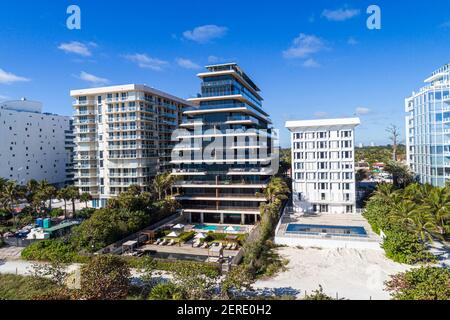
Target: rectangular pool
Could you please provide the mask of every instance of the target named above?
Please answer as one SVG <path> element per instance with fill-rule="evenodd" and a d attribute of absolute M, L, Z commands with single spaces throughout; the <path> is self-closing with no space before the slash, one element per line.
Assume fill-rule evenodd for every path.
<path fill-rule="evenodd" d="M 226 231 L 226 229 L 230 226 L 226 225 L 217 225 L 197 224 L 199 225 L 195 225 L 194 228 L 196 230 L 208 232 L 209 231 L 217 232 L 218 233 Z M 246 228 L 245 227 L 233 226 L 231 227 L 237 232 L 245 232 L 246 230 Z"/>
<path fill-rule="evenodd" d="M 368 237 L 367 233 L 364 227 L 350 226 L 340 226 L 320 225 L 298 224 L 289 224 L 286 229 L 286 233 L 295 234 L 324 235 L 337 236 L 341 236 Z"/>

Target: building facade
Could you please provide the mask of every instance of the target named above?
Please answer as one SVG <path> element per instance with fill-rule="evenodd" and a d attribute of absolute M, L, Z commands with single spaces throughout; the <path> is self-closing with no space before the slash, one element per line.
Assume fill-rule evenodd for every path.
<path fill-rule="evenodd" d="M 426 85 L 417 92 L 413 92 L 411 96 L 405 100 L 406 122 L 407 161 L 411 169 L 416 175 L 418 179 L 421 183 L 427 183 L 437 186 L 445 186 L 446 181 L 450 179 L 450 77 L 450 64 L 447 64 L 432 73 L 430 77 L 425 80 Z"/>
<path fill-rule="evenodd" d="M 104 207 L 108 199 L 118 195 L 132 185 L 147 186 L 151 178 L 158 173 L 170 170 L 170 157 L 173 144 L 171 140 L 171 134 L 178 126 L 181 121 L 183 109 L 190 105 L 184 100 L 144 85 L 129 84 L 125 85 L 77 90 L 71 91 L 71 95 L 74 99 L 73 106 L 75 110 L 75 174 L 76 186 L 80 187 L 80 192 L 89 192 L 93 197 L 93 207 Z"/>
<path fill-rule="evenodd" d="M 181 202 L 184 213 L 192 223 L 243 224 L 254 224 L 260 218 L 260 205 L 267 200 L 262 194 L 270 178 L 278 168 L 271 162 L 274 157 L 272 146 L 275 138 L 270 126 L 271 122 L 267 113 L 263 110 L 260 90 L 241 68 L 235 63 L 207 66 L 208 71 L 197 75 L 202 80 L 201 91 L 197 98 L 189 99 L 196 106 L 191 110 L 185 111 L 180 134 L 175 137 L 179 144 L 174 148 L 172 160 L 174 166 L 173 175 L 179 177 L 175 185 L 178 193 L 176 199 Z"/>
<path fill-rule="evenodd" d="M 46 113 L 42 113 L 42 103 L 24 99 L 15 101 L 0 102 L 0 136 L 2 141 L 0 145 L 0 177 L 13 180 L 23 185 L 31 179 L 40 180 L 46 180 L 51 184 L 63 187 L 70 178 L 67 174 L 66 167 L 70 165 L 71 151 L 65 147 L 71 143 L 70 130 L 70 117 L 63 116 Z"/>
<path fill-rule="evenodd" d="M 302 213 L 325 213 L 340 214 L 356 212 L 356 194 L 354 150 L 355 139 L 354 130 L 360 123 L 359 118 L 349 118 L 347 119 L 332 119 L 297 121 L 288 121 L 285 126 L 291 131 L 293 186 L 293 205 L 296 211 Z"/>

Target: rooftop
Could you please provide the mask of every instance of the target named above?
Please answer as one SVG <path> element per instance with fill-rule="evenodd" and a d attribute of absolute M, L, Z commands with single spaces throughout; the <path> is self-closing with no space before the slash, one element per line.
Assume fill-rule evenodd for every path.
<path fill-rule="evenodd" d="M 123 84 L 125 85 L 120 85 L 101 87 L 72 90 L 71 89 L 70 94 L 73 97 L 86 95 L 107 94 L 105 93 L 118 92 L 141 91 L 149 92 L 155 95 L 187 105 L 192 105 L 187 100 L 177 97 L 162 91 L 146 85 L 138 84 Z"/>
<path fill-rule="evenodd" d="M 316 127 L 325 127 L 342 126 L 355 127 L 360 124 L 360 118 L 340 118 L 338 119 L 327 119 L 307 120 L 291 121 L 287 121 L 285 127 L 289 129 L 305 128 Z"/>

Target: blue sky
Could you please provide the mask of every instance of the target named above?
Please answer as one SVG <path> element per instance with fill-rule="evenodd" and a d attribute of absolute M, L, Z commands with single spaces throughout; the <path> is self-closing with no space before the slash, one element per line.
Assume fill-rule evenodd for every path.
<path fill-rule="evenodd" d="M 385 128 L 392 123 L 404 128 L 404 98 L 423 84 L 423 80 L 435 69 L 450 61 L 450 2 L 446 0 L 433 0 L 431 4 L 420 1 L 363 1 L 282 1 L 151 1 L 137 0 L 117 1 L 95 0 L 49 1 L 3 1 L 0 6 L 0 100 L 25 97 L 43 102 L 45 111 L 68 115 L 72 113 L 70 90 L 106 84 L 143 83 L 184 98 L 194 96 L 199 90 L 200 81 L 195 75 L 207 64 L 232 61 L 240 64 L 259 86 L 265 99 L 264 107 L 271 115 L 275 127 L 281 129 L 282 146 L 289 146 L 289 134 L 283 127 L 286 120 L 308 119 L 359 115 L 363 123 L 357 131 L 357 142 L 383 144 L 388 143 Z M 367 30 L 367 6 L 377 4 L 382 10 L 382 30 Z M 69 30 L 66 26 L 66 8 L 74 3 L 81 8 L 81 30 Z"/>

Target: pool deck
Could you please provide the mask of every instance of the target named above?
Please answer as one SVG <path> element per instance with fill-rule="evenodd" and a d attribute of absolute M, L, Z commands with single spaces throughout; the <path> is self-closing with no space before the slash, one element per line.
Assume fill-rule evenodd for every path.
<path fill-rule="evenodd" d="M 281 219 L 277 229 L 275 241 L 279 244 L 304 246 L 333 247 L 352 247 L 356 248 L 361 247 L 366 248 L 379 249 L 379 245 L 381 241 L 380 237 L 372 231 L 370 226 L 365 218 L 358 214 L 329 214 L 307 215 L 303 216 L 286 213 Z M 315 234 L 285 233 L 289 224 L 302 224 L 311 225 L 330 226 L 353 227 L 363 227 L 367 233 L 366 237 L 356 236 L 349 236 L 331 235 Z"/>
<path fill-rule="evenodd" d="M 196 248 L 192 247 L 192 243 L 188 243 L 180 245 L 177 244 L 172 246 L 145 245 L 139 248 L 140 250 L 147 251 L 154 251 L 162 253 L 168 253 L 188 255 L 203 256 L 208 256 L 208 249 Z M 239 250 L 224 250 L 223 254 L 225 258 L 226 257 L 233 257 L 238 254 Z"/>

